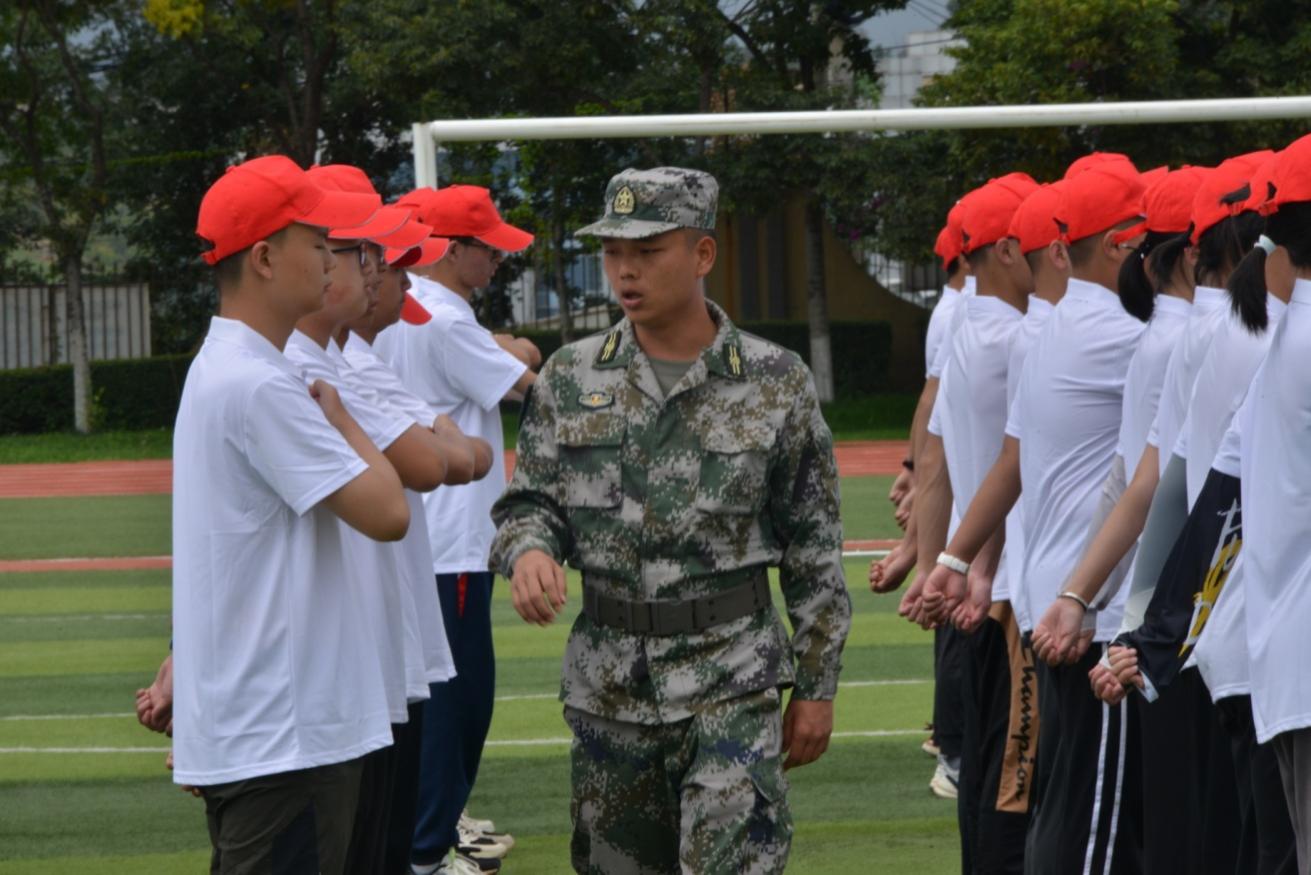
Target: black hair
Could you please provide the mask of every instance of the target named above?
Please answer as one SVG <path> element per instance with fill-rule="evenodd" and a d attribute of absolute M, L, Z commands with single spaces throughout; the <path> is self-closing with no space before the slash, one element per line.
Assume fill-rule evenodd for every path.
<path fill-rule="evenodd" d="M 1258 334 L 1267 329 L 1266 294 L 1265 266 L 1267 255 L 1264 249 L 1253 247 L 1240 262 L 1231 275 L 1227 286 L 1234 312 L 1251 332 Z M 1265 220 L 1265 235 L 1288 251 L 1290 261 L 1295 267 L 1304 268 L 1311 266 L 1311 202 L 1295 202 L 1284 205 Z"/>
<path fill-rule="evenodd" d="M 988 252 L 993 247 L 989 244 L 978 248 L 963 256 L 973 271 L 977 273 L 984 265 L 988 258 Z"/>
<path fill-rule="evenodd" d="M 1150 263 L 1155 275 L 1162 278 L 1154 287 L 1150 281 L 1144 266 L 1162 244 L 1175 239 L 1180 235 L 1163 232 L 1148 231 L 1142 243 L 1134 249 L 1121 265 L 1118 278 L 1118 294 L 1125 312 L 1144 322 L 1148 321 L 1154 312 L 1155 296 L 1163 291 L 1177 261 L 1177 255 L 1170 265 L 1170 273 L 1163 274 L 1159 272 L 1155 260 Z"/>
<path fill-rule="evenodd" d="M 1214 225 L 1201 235 L 1197 243 L 1198 255 L 1196 274 L 1198 284 L 1225 287 L 1229 275 L 1252 247 L 1263 230 L 1264 220 L 1260 215 L 1252 211 L 1246 211 L 1238 215 L 1227 217 Z"/>
<path fill-rule="evenodd" d="M 213 265 L 213 274 L 216 286 L 220 295 L 240 284 L 242 276 L 242 267 L 245 259 L 254 244 L 225 257 Z M 263 239 L 269 242 L 279 241 L 284 237 L 291 226 L 289 225 Z"/>

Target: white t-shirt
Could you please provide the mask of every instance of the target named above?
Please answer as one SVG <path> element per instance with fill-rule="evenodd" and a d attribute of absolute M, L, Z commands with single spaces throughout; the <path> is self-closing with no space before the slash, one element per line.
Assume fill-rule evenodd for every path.
<path fill-rule="evenodd" d="M 932 359 L 929 364 L 928 377 L 940 379 L 952 352 L 951 340 L 960 328 L 966 317 L 966 308 L 962 305 L 965 300 L 976 295 L 976 279 L 972 276 L 966 276 L 963 288 L 950 302 L 950 309 L 945 312 L 943 320 L 945 327 Z M 949 302 L 944 299 L 938 306 Z"/>
<path fill-rule="evenodd" d="M 401 411 L 417 424 L 425 428 L 431 428 L 439 413 L 407 389 L 396 372 L 358 335 L 351 333 L 341 352 L 359 379 L 374 387 L 385 397 L 394 409 Z"/>
<path fill-rule="evenodd" d="M 1025 618 L 1041 617 L 1077 564 L 1115 452 L 1120 428 L 1124 388 L 1129 363 L 1145 326 L 1125 312 L 1117 295 L 1104 287 L 1072 277 L 1065 294 L 1025 362 L 1005 432 L 1019 441 L 1025 554 L 1020 576 L 1011 571 L 1011 601 L 1025 601 Z"/>
<path fill-rule="evenodd" d="M 944 285 L 941 295 L 930 316 L 925 342 L 925 353 L 926 375 L 930 376 L 939 351 L 947 336 L 953 313 L 962 296 L 962 292 Z"/>
<path fill-rule="evenodd" d="M 1155 300 L 1155 308 L 1130 363 L 1126 381 L 1123 415 L 1117 452 L 1124 459 L 1126 483 L 1131 483 L 1145 447 L 1152 424 L 1156 417 L 1168 363 L 1188 320 L 1192 305 L 1189 301 L 1169 295 L 1158 295 Z"/>
<path fill-rule="evenodd" d="M 505 488 L 504 445 L 499 404 L 528 368 L 498 345 L 488 330 L 479 325 L 471 306 L 456 293 L 431 280 L 413 276 L 411 293 L 433 316 L 427 324 L 417 326 L 402 322 L 383 331 L 375 340 L 374 351 L 398 373 L 407 388 L 438 413 L 447 413 L 465 435 L 487 439 L 493 450 L 493 465 L 487 477 L 469 484 L 438 489 L 423 498 L 435 573 L 444 574 L 486 571 L 495 530 L 490 509 Z"/>
<path fill-rule="evenodd" d="M 1287 305 L 1274 295 L 1267 294 L 1268 328 L 1260 334 L 1253 334 L 1230 308 L 1226 308 L 1225 315 L 1199 368 L 1188 411 L 1173 449 L 1174 454 L 1186 460 L 1186 478 L 1188 502 L 1191 509 L 1200 492 L 1222 439 L 1238 406 L 1246 395 L 1256 370 L 1265 357 L 1274 330 L 1283 317 Z"/>
<path fill-rule="evenodd" d="M 408 718 L 407 704 L 420 687 L 427 688 L 415 678 L 422 675 L 422 656 L 418 648 L 417 621 L 413 600 L 400 568 L 400 551 L 396 544 L 375 541 L 341 521 L 342 540 L 354 573 L 364 582 L 366 595 L 362 617 L 372 631 L 383 672 L 383 684 L 392 723 L 405 723 Z M 328 349 L 320 348 L 314 340 L 297 330 L 289 337 L 285 350 L 286 357 L 301 370 L 306 386 L 320 379 L 336 388 L 345 407 L 371 441 L 382 451 L 390 446 L 412 423 L 370 403 L 356 391 L 342 370 L 344 365 L 331 340 Z"/>
<path fill-rule="evenodd" d="M 420 684 L 422 691 L 420 698 L 428 698 L 428 684 L 447 681 L 456 675 L 432 573 L 432 557 L 426 525 L 420 524 L 424 519 L 423 495 L 406 489 L 406 496 L 411 512 L 412 524 L 400 544 L 402 572 L 410 586 L 416 624 L 415 633 L 422 656 Z M 373 388 L 390 407 L 394 415 L 409 416 L 421 428 L 429 428 L 436 415 L 427 405 L 406 390 L 395 373 L 375 355 L 371 347 L 356 335 L 351 334 L 342 352 L 347 365 L 346 375 L 353 386 L 363 383 Z M 415 690 L 411 683 L 410 698 L 414 702 Z"/>
<path fill-rule="evenodd" d="M 1189 658 L 1188 665 L 1196 665 L 1214 701 L 1228 697 L 1250 694 L 1250 670 L 1246 631 L 1246 596 L 1244 590 L 1245 562 L 1240 548 L 1219 598 L 1212 607 L 1210 617 Z M 1250 421 L 1251 405 L 1245 400 L 1233 418 L 1212 464 L 1212 469 L 1232 477 L 1241 478 L 1242 431 L 1244 420 Z"/>
<path fill-rule="evenodd" d="M 1225 316 L 1229 303 L 1228 293 L 1222 289 L 1198 285 L 1195 289 L 1192 307 L 1179 343 L 1171 355 L 1167 367 L 1156 417 L 1150 430 L 1147 442 L 1159 450 L 1159 473 L 1163 474 L 1185 417 L 1202 360 Z"/>
<path fill-rule="evenodd" d="M 1007 371 L 1006 411 L 1012 411 L 1024 363 L 1029 352 L 1042 332 L 1055 308 L 1049 301 L 1030 295 L 1026 312 L 1013 338 Z M 1026 606 L 1013 598 L 1011 581 L 1023 566 L 1024 536 L 1021 504 L 1017 503 L 1006 517 L 1006 542 L 995 578 L 1007 581 L 1004 593 L 1011 600 L 1019 628 L 1031 629 L 1035 622 L 1028 615 Z M 994 600 L 1000 601 L 1002 597 L 994 587 Z"/>
<path fill-rule="evenodd" d="M 1275 331 L 1260 380 L 1252 385 L 1254 396 L 1251 421 L 1242 423 L 1243 521 L 1247 633 L 1251 664 L 1251 690 L 1256 736 L 1263 743 L 1283 732 L 1311 726 L 1311 648 L 1306 643 L 1311 620 L 1311 478 L 1311 370 L 1305 364 L 1311 360 L 1311 281 L 1298 279 L 1287 312 Z"/>
<path fill-rule="evenodd" d="M 201 350 L 188 371 L 175 428 L 173 477 L 174 781 L 204 786 L 348 761 L 393 743 L 373 631 L 357 621 L 369 587 L 346 565 L 339 518 L 320 503 L 368 468 L 325 418 L 294 367 L 273 344 L 243 323 L 215 316 Z"/>
<path fill-rule="evenodd" d="M 1013 339 L 1025 315 L 998 297 L 975 295 L 964 300 L 969 314 L 952 340 L 954 351 L 944 373 L 929 430 L 942 437 L 955 505 L 962 512 L 969 507 L 979 487 L 1000 454 L 1006 422 L 1007 371 Z M 993 601 L 1009 599 L 1009 588 L 1003 574 L 997 573 L 993 581 Z"/>

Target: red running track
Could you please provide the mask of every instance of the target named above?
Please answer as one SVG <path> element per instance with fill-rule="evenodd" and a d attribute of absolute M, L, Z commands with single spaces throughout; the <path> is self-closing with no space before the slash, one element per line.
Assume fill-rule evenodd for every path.
<path fill-rule="evenodd" d="M 71 496 L 165 494 L 171 491 L 172 460 L 146 460 L 142 461 L 111 461 L 45 464 L 0 465 L 0 498 L 21 498 Z M 906 441 L 861 441 L 839 443 L 835 450 L 841 476 L 892 476 L 898 473 L 906 453 Z M 514 470 L 514 451 L 506 451 L 507 476 Z"/>

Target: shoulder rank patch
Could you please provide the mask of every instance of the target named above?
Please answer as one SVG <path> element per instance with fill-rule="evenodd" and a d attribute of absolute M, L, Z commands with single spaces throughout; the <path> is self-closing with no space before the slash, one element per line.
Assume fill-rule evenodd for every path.
<path fill-rule="evenodd" d="M 602 346 L 595 359 L 595 364 L 606 364 L 613 360 L 618 353 L 620 342 L 620 331 L 614 330 L 607 335 Z"/>
<path fill-rule="evenodd" d="M 605 391 L 595 391 L 591 392 L 584 392 L 578 396 L 578 403 L 583 407 L 592 410 L 596 410 L 611 407 L 614 403 L 614 397 L 612 393 Z"/>
<path fill-rule="evenodd" d="M 742 376 L 743 366 L 740 349 L 737 344 L 731 343 L 725 345 L 724 350 L 725 361 L 730 372 L 733 376 L 738 377 Z"/>

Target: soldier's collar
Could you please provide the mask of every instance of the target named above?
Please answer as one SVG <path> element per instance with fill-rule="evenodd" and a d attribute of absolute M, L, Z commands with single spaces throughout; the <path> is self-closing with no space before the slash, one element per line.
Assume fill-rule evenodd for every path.
<path fill-rule="evenodd" d="M 626 368 L 638 348 L 633 336 L 631 324 L 625 318 L 605 334 L 593 361 L 593 367 L 597 369 L 605 369 Z"/>
<path fill-rule="evenodd" d="M 718 326 L 718 331 L 715 339 L 702 356 L 706 363 L 708 372 L 724 377 L 736 380 L 744 379 L 746 372 L 746 365 L 739 331 L 720 306 L 707 299 L 707 306 L 712 317 Z"/>
<path fill-rule="evenodd" d="M 716 336 L 709 347 L 700 355 L 707 365 L 707 371 L 729 379 L 739 380 L 745 378 L 746 368 L 739 331 L 720 306 L 707 299 L 707 307 L 718 328 Z M 625 318 L 605 334 L 593 361 L 593 367 L 597 369 L 613 369 L 627 367 L 638 351 L 631 324 Z"/>

